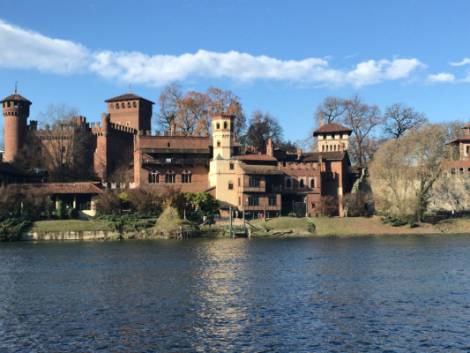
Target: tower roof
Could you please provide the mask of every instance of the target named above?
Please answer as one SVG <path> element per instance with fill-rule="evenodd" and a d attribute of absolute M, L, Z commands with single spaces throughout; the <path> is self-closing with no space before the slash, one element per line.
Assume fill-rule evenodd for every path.
<path fill-rule="evenodd" d="M 0 102 L 1 103 L 8 101 L 20 101 L 25 102 L 29 104 L 31 104 L 33 103 L 24 97 L 16 93 L 13 94 L 6 97 L 2 100 Z"/>
<path fill-rule="evenodd" d="M 316 136 L 321 134 L 342 133 L 342 132 L 350 134 L 352 130 L 339 124 L 335 123 L 329 123 L 321 126 L 316 130 L 315 130 L 313 135 Z"/>
<path fill-rule="evenodd" d="M 131 100 L 141 100 L 146 101 L 152 104 L 156 104 L 155 103 L 149 100 L 139 96 L 132 93 L 128 93 L 121 95 L 105 100 L 105 102 L 115 102 Z"/>

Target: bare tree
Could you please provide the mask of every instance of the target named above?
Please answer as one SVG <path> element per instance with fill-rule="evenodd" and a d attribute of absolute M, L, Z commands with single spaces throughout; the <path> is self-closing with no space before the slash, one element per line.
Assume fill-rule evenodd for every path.
<path fill-rule="evenodd" d="M 442 163 L 446 155 L 446 132 L 442 125 L 426 125 L 419 129 L 410 130 L 398 139 L 389 140 L 378 149 L 370 166 L 370 176 L 375 203 L 380 212 L 397 217 L 413 217 L 418 221 L 422 221 L 424 214 L 428 207 L 434 184 L 442 174 Z"/>
<path fill-rule="evenodd" d="M 235 116 L 235 132 L 240 136 L 246 124 L 245 116 L 239 98 L 230 91 L 214 87 L 210 87 L 205 93 L 193 91 L 182 94 L 180 86 L 173 84 L 166 87 L 160 96 L 159 101 L 160 110 L 159 115 L 159 125 L 165 131 L 169 130 L 174 127 L 176 131 L 186 135 L 207 135 L 210 131 L 210 124 L 212 116 L 222 113 L 231 114 Z"/>
<path fill-rule="evenodd" d="M 374 135 L 375 130 L 383 121 L 379 108 L 374 105 L 369 105 L 365 103 L 357 96 L 344 101 L 345 110 L 344 115 L 344 124 L 352 129 L 351 152 L 352 159 L 361 166 L 366 166 L 374 153 L 378 145 Z"/>
<path fill-rule="evenodd" d="M 270 137 L 274 143 L 278 144 L 282 142 L 282 129 L 277 120 L 277 119 L 272 116 L 268 113 L 264 113 L 259 111 L 255 111 L 252 116 L 249 122 L 249 126 L 245 135 L 243 139 L 246 144 L 254 147 L 259 152 L 265 151 L 266 143 Z"/>
<path fill-rule="evenodd" d="M 63 104 L 56 105 L 52 104 L 48 106 L 47 110 L 38 114 L 38 119 L 45 128 L 38 130 L 31 130 L 27 133 L 25 146 L 20 152 L 16 162 L 18 166 L 26 170 L 36 169 L 35 168 L 47 170 L 50 181 L 62 181 L 83 180 L 93 178 L 92 160 L 94 148 L 93 137 L 90 132 L 89 128 L 78 114 L 78 110 Z"/>
<path fill-rule="evenodd" d="M 173 83 L 165 87 L 160 95 L 158 100 L 159 104 L 158 123 L 160 127 L 163 131 L 167 131 L 171 130 L 176 123 L 177 114 L 180 109 L 180 103 L 182 96 L 181 87 L 177 84 Z"/>
<path fill-rule="evenodd" d="M 325 98 L 322 103 L 318 106 L 315 112 L 315 120 L 317 126 L 334 122 L 339 122 L 343 120 L 346 109 L 345 104 L 345 100 L 337 97 L 330 96 Z"/>
<path fill-rule="evenodd" d="M 426 116 L 422 113 L 416 111 L 411 107 L 401 104 L 397 103 L 392 105 L 387 108 L 384 115 L 385 125 L 384 132 L 389 136 L 393 138 L 397 139 L 401 136 L 407 131 L 413 128 L 418 128 L 428 121 Z"/>

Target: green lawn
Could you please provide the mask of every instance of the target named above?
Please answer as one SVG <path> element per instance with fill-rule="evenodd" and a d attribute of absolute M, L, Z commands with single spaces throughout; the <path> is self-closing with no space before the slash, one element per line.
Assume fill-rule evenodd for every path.
<path fill-rule="evenodd" d="M 348 236 L 402 234 L 470 234 L 470 219 L 466 218 L 445 220 L 435 225 L 427 224 L 422 224 L 418 227 L 412 229 L 408 226 L 394 227 L 382 223 L 378 217 L 364 218 L 365 217 L 345 218 L 331 218 L 325 217 L 311 218 L 310 221 L 314 223 L 316 230 L 313 234 L 308 232 L 308 225 L 309 219 L 305 218 L 282 217 L 271 219 L 266 222 L 262 220 L 257 220 L 250 222 L 254 227 L 252 228 L 254 236 L 271 235 L 277 235 L 281 233 L 296 235 L 331 236 Z M 107 231 L 111 230 L 108 221 L 104 220 L 49 220 L 35 222 L 31 231 L 42 232 L 79 231 Z M 148 227 L 149 224 L 153 224 L 154 220 L 143 220 L 138 224 L 142 223 L 143 228 Z M 207 226 L 207 230 L 215 231 L 220 227 L 216 225 L 211 227 Z M 226 225 L 221 228 L 225 229 Z M 202 230 L 206 229 L 202 226 Z"/>
<path fill-rule="evenodd" d="M 414 228 L 407 226 L 395 227 L 388 225 L 382 223 L 379 217 L 375 217 L 367 218 L 363 217 L 339 218 L 318 217 L 309 219 L 315 224 L 316 230 L 313 235 L 320 236 L 329 236 L 333 235 L 340 236 L 370 235 L 409 234 L 470 234 L 470 219 L 452 219 L 443 221 L 436 225 L 426 224 L 422 224 L 418 227 Z M 293 234 L 299 234 L 303 235 L 310 234 L 308 231 L 308 218 L 302 218 L 282 217 L 272 219 L 265 222 L 259 219 L 251 223 L 257 227 L 268 229 L 268 232 L 259 231 L 260 235 L 267 235 L 274 232 L 289 231 Z"/>
<path fill-rule="evenodd" d="M 48 232 L 71 231 L 106 231 L 111 230 L 107 221 L 103 220 L 45 220 L 41 221 L 34 222 L 32 229 L 33 232 Z"/>

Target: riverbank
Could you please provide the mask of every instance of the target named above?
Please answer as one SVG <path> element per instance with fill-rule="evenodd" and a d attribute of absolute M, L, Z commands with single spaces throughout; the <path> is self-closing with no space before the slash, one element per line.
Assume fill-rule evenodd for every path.
<path fill-rule="evenodd" d="M 252 231 L 252 236 L 284 236 L 297 235 L 327 237 L 327 236 L 348 237 L 377 235 L 375 236 L 392 235 L 427 235 L 450 234 L 470 234 L 470 219 L 466 218 L 459 218 L 443 220 L 436 224 L 429 224 L 425 223 L 421 224 L 417 227 L 412 228 L 407 225 L 396 227 L 383 223 L 379 217 L 361 217 L 339 218 L 320 217 L 311 219 L 303 218 L 282 217 L 269 220 L 265 222 L 261 220 L 257 220 L 251 223 L 254 227 Z"/>
<path fill-rule="evenodd" d="M 448 219 L 435 224 L 422 224 L 414 228 L 407 226 L 394 227 L 390 225 L 382 223 L 379 217 L 331 218 L 324 217 L 310 218 L 281 217 L 267 220 L 257 220 L 249 222 L 249 232 L 251 237 L 297 237 L 301 236 L 316 237 L 326 237 L 330 236 L 345 237 L 396 235 L 427 235 L 450 234 L 470 234 L 470 219 L 464 218 Z M 106 240 L 129 239 L 151 239 L 165 237 L 153 228 L 141 229 L 137 231 L 129 231 L 121 233 L 116 232 L 108 221 L 97 219 L 95 220 L 51 220 L 35 222 L 30 230 L 21 239 L 26 240 Z M 228 226 L 224 224 L 201 227 L 199 235 L 211 237 L 225 237 L 229 235 Z"/>

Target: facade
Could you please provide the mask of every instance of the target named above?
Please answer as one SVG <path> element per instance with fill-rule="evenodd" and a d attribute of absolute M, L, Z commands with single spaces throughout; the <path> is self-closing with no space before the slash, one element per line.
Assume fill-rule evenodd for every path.
<path fill-rule="evenodd" d="M 462 127 L 463 132 L 462 137 L 456 139 L 452 141 L 448 144 L 450 149 L 450 154 L 451 158 L 445 162 L 445 169 L 451 174 L 470 174 L 470 123 Z"/>
<path fill-rule="evenodd" d="M 102 186 L 116 183 L 133 188 L 142 188 L 165 192 L 172 191 L 191 192 L 208 191 L 225 205 L 253 217 L 270 216 L 293 213 L 311 216 L 320 213 L 322 205 L 328 197 L 337 205 L 337 215 L 343 215 L 343 195 L 350 191 L 352 184 L 349 159 L 347 153 L 350 130 L 337 124 L 325 124 L 313 133 L 317 140 L 317 152 L 304 153 L 300 149 L 294 154 L 274 148 L 272 141 L 268 141 L 265 154 L 242 152 L 237 140 L 232 116 L 221 114 L 213 117 L 211 124 L 212 136 L 184 136 L 169 132 L 163 135 L 151 134 L 151 123 L 153 102 L 130 93 L 105 100 L 109 112 L 103 114 L 99 124 L 89 124 L 83 116 L 74 118 L 71 124 L 51 130 L 38 129 L 36 121 L 27 122 L 31 102 L 15 92 L 1 101 L 5 120 L 5 161 L 13 162 L 27 142 L 29 137 L 35 137 L 43 151 L 67 153 L 67 147 L 56 148 L 56 142 L 73 139 L 78 132 L 87 135 L 90 154 L 85 156 Z"/>

